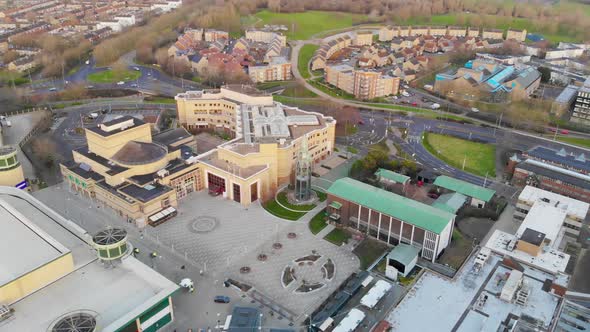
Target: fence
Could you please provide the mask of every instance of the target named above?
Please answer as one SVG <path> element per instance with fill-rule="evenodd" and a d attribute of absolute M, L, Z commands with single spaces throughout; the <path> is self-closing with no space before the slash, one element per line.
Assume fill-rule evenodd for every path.
<path fill-rule="evenodd" d="M 40 110 L 44 112 L 44 115 L 42 119 L 31 129 L 27 135 L 24 136 L 18 144 L 21 149 L 29 140 L 39 132 L 48 129 L 50 126 L 50 122 L 51 116 L 51 112 L 49 111 L 45 108 L 44 108 Z M 28 155 L 27 158 L 31 159 Z"/>

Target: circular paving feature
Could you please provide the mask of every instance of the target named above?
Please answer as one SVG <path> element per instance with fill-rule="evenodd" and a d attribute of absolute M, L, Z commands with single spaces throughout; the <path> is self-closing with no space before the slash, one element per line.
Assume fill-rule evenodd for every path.
<path fill-rule="evenodd" d="M 291 232 L 287 234 L 287 237 L 290 239 L 295 239 L 297 236 L 297 234 L 293 232 Z"/>
<path fill-rule="evenodd" d="M 282 244 L 278 242 L 276 243 L 275 243 L 272 245 L 273 249 L 280 249 L 282 248 Z"/>
<path fill-rule="evenodd" d="M 268 258 L 269 257 L 265 254 L 259 254 L 257 257 L 258 260 L 261 261 L 266 261 Z"/>
<path fill-rule="evenodd" d="M 214 217 L 210 216 L 199 216 L 194 219 L 190 225 L 190 230 L 196 233 L 208 233 L 212 231 L 217 227 L 218 223 L 218 219 Z"/>
<path fill-rule="evenodd" d="M 292 261 L 284 268 L 281 277 L 282 287 L 291 289 L 294 293 L 303 294 L 312 292 L 321 289 L 333 280 L 335 272 L 335 266 L 332 260 L 318 254 L 314 250 L 314 254 L 300 257 Z"/>
<path fill-rule="evenodd" d="M 240 268 L 240 273 L 245 274 L 249 273 L 251 272 L 251 268 L 247 266 L 244 266 Z"/>

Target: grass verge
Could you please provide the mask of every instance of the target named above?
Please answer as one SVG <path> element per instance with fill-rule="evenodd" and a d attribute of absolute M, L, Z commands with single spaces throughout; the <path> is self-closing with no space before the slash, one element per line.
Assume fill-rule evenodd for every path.
<path fill-rule="evenodd" d="M 324 202 L 327 198 L 327 193 L 324 192 L 319 190 L 314 190 L 320 202 Z"/>
<path fill-rule="evenodd" d="M 585 138 L 573 137 L 557 137 L 557 140 L 563 142 L 570 144 L 579 146 L 587 148 L 590 148 L 590 139 Z"/>
<path fill-rule="evenodd" d="M 327 226 L 326 218 L 324 209 L 322 210 L 311 219 L 309 223 L 309 228 L 310 230 L 314 235 L 317 234 Z"/>
<path fill-rule="evenodd" d="M 103 71 L 92 73 L 87 76 L 87 81 L 94 83 L 115 83 L 121 81 L 127 82 L 128 81 L 133 81 L 137 79 L 141 76 L 141 72 L 133 70 L 127 70 L 119 72 L 115 72 L 110 70 Z"/>
<path fill-rule="evenodd" d="M 311 77 L 309 70 L 309 63 L 312 57 L 315 52 L 319 47 L 319 45 L 307 44 L 302 46 L 298 56 L 298 69 L 301 75 L 305 80 Z"/>
<path fill-rule="evenodd" d="M 277 217 L 288 220 L 292 220 L 294 221 L 300 219 L 307 212 L 296 212 L 288 210 L 279 205 L 275 199 L 269 201 L 263 205 L 266 210 Z"/>
<path fill-rule="evenodd" d="M 430 133 L 425 133 L 423 142 L 423 145 L 430 153 L 454 167 L 478 175 L 495 177 L 495 146 L 490 144 L 479 143 L 461 139 L 454 137 L 445 135 Z M 463 169 L 463 163 L 465 164 Z"/>
<path fill-rule="evenodd" d="M 324 237 L 324 239 L 340 247 L 343 243 L 347 243 L 348 239 L 352 236 L 351 235 L 350 233 L 344 230 L 339 228 L 336 228 L 333 230 Z"/>

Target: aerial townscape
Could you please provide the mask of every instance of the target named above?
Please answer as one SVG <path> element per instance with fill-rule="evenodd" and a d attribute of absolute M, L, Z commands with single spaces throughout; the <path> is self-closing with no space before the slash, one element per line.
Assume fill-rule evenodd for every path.
<path fill-rule="evenodd" d="M 590 2 L 583 0 L 338 0 L 0 0 L 0 252 L 0 332 L 387 332 L 590 332 Z"/>

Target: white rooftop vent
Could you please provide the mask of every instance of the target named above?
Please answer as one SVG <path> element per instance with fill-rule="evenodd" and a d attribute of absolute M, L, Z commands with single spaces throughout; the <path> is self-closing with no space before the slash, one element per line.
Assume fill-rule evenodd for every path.
<path fill-rule="evenodd" d="M 564 157 L 568 154 L 567 153 L 563 147 L 562 149 L 557 152 L 557 155 Z"/>
<path fill-rule="evenodd" d="M 164 169 L 160 169 L 162 170 L 157 171 L 157 175 L 162 178 L 169 174 L 168 170 Z"/>
<path fill-rule="evenodd" d="M 574 159 L 581 162 L 583 162 L 587 161 L 585 160 L 585 156 L 583 152 L 582 154 L 581 154 Z"/>

